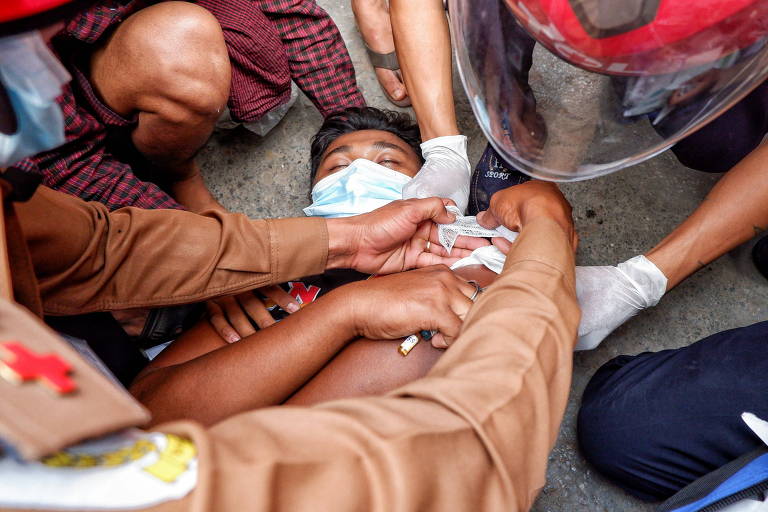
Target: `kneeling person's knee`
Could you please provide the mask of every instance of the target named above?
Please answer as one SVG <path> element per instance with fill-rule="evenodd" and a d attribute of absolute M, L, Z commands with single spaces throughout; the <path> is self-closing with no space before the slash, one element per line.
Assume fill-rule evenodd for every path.
<path fill-rule="evenodd" d="M 185 2 L 170 1 L 150 6 L 136 13 L 121 24 L 102 52 L 95 55 L 92 71 L 96 80 L 102 82 L 112 80 L 124 83 L 118 89 L 128 93 L 112 99 L 125 111 L 140 111 L 156 113 L 171 123 L 187 123 L 217 117 L 225 105 L 229 94 L 231 72 L 228 54 L 222 30 L 216 18 L 204 8 Z M 105 59 L 113 63 L 101 65 Z"/>
<path fill-rule="evenodd" d="M 655 462 L 656 456 L 652 430 L 641 424 L 635 401 L 618 390 L 625 384 L 617 382 L 624 365 L 636 358 L 627 356 L 621 356 L 608 362 L 596 372 L 585 390 L 577 419 L 578 441 L 583 456 L 603 476 L 629 493 L 645 501 L 654 501 L 663 499 L 673 493 L 676 487 L 656 472 Z"/>

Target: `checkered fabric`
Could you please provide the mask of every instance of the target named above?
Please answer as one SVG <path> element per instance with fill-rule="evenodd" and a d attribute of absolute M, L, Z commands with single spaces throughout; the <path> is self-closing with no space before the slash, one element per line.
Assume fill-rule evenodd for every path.
<path fill-rule="evenodd" d="M 357 87 L 351 60 L 337 28 L 325 11 L 312 0 L 196 0 L 197 4 L 211 11 L 221 24 L 232 64 L 233 72 L 229 106 L 232 117 L 242 122 L 254 121 L 289 99 L 291 79 L 297 84 L 324 116 L 351 106 L 363 106 L 365 102 Z M 64 113 L 66 126 L 66 144 L 60 148 L 24 160 L 12 166 L 24 171 L 42 174 L 44 185 L 85 199 L 102 202 L 112 209 L 128 206 L 147 208 L 181 208 L 181 206 L 156 185 L 139 179 L 130 166 L 110 151 L 110 134 L 128 137 L 138 118 L 125 119 L 101 102 L 81 68 L 86 69 L 88 46 L 100 42 L 111 28 L 150 2 L 139 0 L 100 0 L 69 21 L 56 42 L 56 49 L 73 76 L 72 85 L 66 87 L 58 101 Z"/>
<path fill-rule="evenodd" d="M 354 106 L 364 106 L 365 102 L 356 85 L 354 68 L 340 33 L 330 16 L 312 0 L 194 0 L 200 5 L 212 12 L 222 25 L 233 66 L 232 94 L 228 105 L 234 119 L 240 121 L 254 121 L 273 108 L 286 102 L 290 95 L 290 79 L 294 81 L 324 116 Z M 253 81 L 252 76 L 264 69 L 271 69 L 270 80 Z M 265 81 L 270 91 L 265 91 Z M 274 30 L 272 35 L 267 29 Z"/>
<path fill-rule="evenodd" d="M 106 147 L 107 125 L 89 109 L 84 101 L 76 102 L 72 84 L 65 86 L 64 92 L 58 101 L 63 110 L 66 128 L 66 143 L 58 148 L 21 161 L 13 166 L 23 171 L 43 174 L 43 184 L 53 189 L 91 201 L 103 202 L 110 210 L 128 206 L 152 209 L 163 208 L 183 208 L 157 185 L 139 179 L 134 173 L 131 166 L 118 160 Z"/>

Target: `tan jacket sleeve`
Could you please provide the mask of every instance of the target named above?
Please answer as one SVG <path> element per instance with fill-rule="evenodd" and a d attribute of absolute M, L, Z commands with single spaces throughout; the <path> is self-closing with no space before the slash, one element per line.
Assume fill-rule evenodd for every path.
<path fill-rule="evenodd" d="M 546 218 L 528 224 L 508 257 L 504 272 L 473 307 L 460 337 L 428 375 L 385 396 L 335 401 L 312 408 L 278 407 L 234 416 L 205 432 L 189 424 L 168 425 L 158 428 L 185 434 L 196 440 L 200 451 L 200 482 L 192 495 L 161 510 L 185 510 L 193 504 L 211 510 L 438 510 L 527 510 L 544 483 L 547 457 L 556 439 L 568 395 L 579 311 L 574 291 L 574 265 L 571 247 L 559 226 Z"/>
<path fill-rule="evenodd" d="M 100 203 L 88 202 L 41 187 L 30 201 L 16 205 L 16 211 L 31 253 L 40 288 L 45 313 L 55 315 L 78 314 L 95 311 L 189 303 L 324 272 L 328 249 L 328 235 L 324 219 L 311 218 L 268 220 L 251 220 L 240 214 L 222 214 L 210 212 L 205 215 L 173 210 L 148 210 L 125 208 L 110 212 Z"/>

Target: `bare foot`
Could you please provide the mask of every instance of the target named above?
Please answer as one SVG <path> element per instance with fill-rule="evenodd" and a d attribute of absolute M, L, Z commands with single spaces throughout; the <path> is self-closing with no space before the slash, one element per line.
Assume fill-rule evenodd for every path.
<path fill-rule="evenodd" d="M 375 52 L 385 54 L 395 51 L 388 5 L 387 0 L 351 0 L 352 9 L 357 23 L 358 29 L 366 45 Z M 399 71 L 395 71 L 383 68 L 375 67 L 374 71 L 382 88 L 389 99 L 399 106 L 410 106 L 408 98 L 406 89 Z"/>
<path fill-rule="evenodd" d="M 177 201 L 194 212 L 198 213 L 207 210 L 216 210 L 222 212 L 227 211 L 213 196 L 207 188 L 200 172 L 199 170 L 191 175 L 182 179 L 175 181 L 171 184 L 171 194 Z"/>

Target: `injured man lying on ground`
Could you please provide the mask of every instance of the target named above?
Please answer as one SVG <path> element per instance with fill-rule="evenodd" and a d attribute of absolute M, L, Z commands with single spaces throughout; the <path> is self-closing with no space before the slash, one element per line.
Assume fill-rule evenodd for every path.
<path fill-rule="evenodd" d="M 283 285 L 303 307 L 297 312 L 289 315 L 273 304 L 270 312 L 280 321 L 234 343 L 227 343 L 205 318 L 169 345 L 135 378 L 130 391 L 150 409 L 156 423 L 185 417 L 209 424 L 240 411 L 280 404 L 311 404 L 329 399 L 385 393 L 426 374 L 460 330 L 462 317 L 439 314 L 474 296 L 495 279 L 496 273 L 483 265 L 482 252 L 503 256 L 484 236 L 514 236 L 480 228 L 474 222 L 475 237 L 464 237 L 450 250 L 460 268 L 452 271 L 442 265 L 381 277 L 366 275 L 350 270 L 335 271 Z M 418 129 L 406 115 L 369 108 L 353 108 L 327 119 L 313 140 L 311 154 L 312 204 L 303 210 L 310 216 L 337 217 L 365 213 L 402 197 L 402 187 L 418 172 L 422 164 Z M 453 243 L 458 233 L 434 227 L 428 252 L 445 256 L 446 250 L 441 244 Z M 426 340 L 419 343 L 404 357 L 399 349 L 405 335 L 421 332 Z M 426 318 L 434 322 L 435 337 L 417 327 Z"/>

